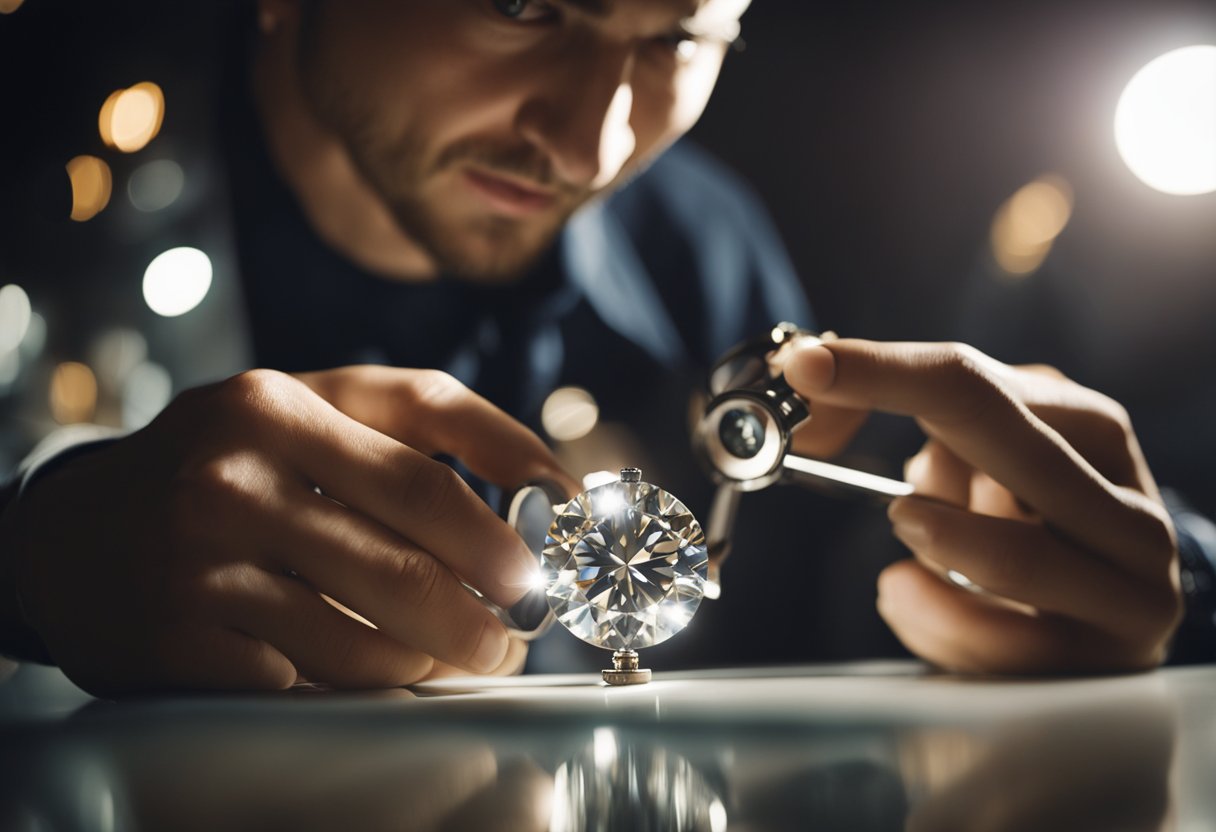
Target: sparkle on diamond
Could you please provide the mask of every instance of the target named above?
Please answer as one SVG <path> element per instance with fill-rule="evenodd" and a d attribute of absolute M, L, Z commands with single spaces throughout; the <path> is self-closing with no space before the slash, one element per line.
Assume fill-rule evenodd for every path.
<path fill-rule="evenodd" d="M 544 552 L 544 571 L 548 601 L 560 621 L 575 635 L 591 644 L 613 650 L 639 649 L 663 642 L 686 626 L 701 603 L 707 572 L 707 556 L 702 528 L 686 507 L 674 496 L 648 483 L 613 482 L 584 492 L 565 506 L 550 528 Z"/>

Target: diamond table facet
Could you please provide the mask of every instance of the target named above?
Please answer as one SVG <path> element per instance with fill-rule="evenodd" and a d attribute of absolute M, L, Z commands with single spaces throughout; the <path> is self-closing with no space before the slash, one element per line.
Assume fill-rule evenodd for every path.
<path fill-rule="evenodd" d="M 703 599 L 708 563 L 703 531 L 691 512 L 673 495 L 647 482 L 631 482 L 624 479 L 581 493 L 563 508 L 550 528 L 544 551 L 543 570 L 549 603 L 559 621 L 576 636 L 596 646 L 614 650 L 635 650 L 661 643 L 686 627 Z"/>

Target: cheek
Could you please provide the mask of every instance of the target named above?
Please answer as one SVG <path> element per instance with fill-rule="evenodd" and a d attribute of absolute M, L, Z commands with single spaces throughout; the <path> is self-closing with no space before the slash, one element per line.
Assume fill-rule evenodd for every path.
<path fill-rule="evenodd" d="M 720 56 L 707 56 L 663 79 L 647 79 L 636 84 L 634 109 L 631 122 L 637 141 L 636 158 L 644 159 L 665 148 L 692 128 L 702 115 L 716 82 L 721 64 Z"/>
<path fill-rule="evenodd" d="M 348 0 L 329 5 L 330 12 L 321 19 L 326 58 L 320 69 L 340 80 L 338 87 L 360 119 L 360 127 L 373 129 L 386 144 L 408 136 L 437 147 L 469 134 L 494 132 L 510 122 L 513 91 L 504 88 L 512 75 L 485 47 L 463 4 L 450 0 L 439 2 L 385 2 L 381 0 Z"/>

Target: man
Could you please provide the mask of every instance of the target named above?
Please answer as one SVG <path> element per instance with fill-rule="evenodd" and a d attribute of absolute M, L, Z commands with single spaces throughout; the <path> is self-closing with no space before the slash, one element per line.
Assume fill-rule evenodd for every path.
<path fill-rule="evenodd" d="M 738 188 L 686 148 L 661 156 L 700 117 L 747 0 L 261 0 L 250 72 L 254 143 L 247 149 L 240 104 L 227 122 L 242 279 L 260 363 L 300 373 L 259 370 L 183 394 L 142 432 L 98 447 L 79 448 L 30 473 L 9 499 L 2 526 L 5 645 L 13 652 L 54 660 L 78 685 L 102 693 L 165 688 L 283 688 L 301 678 L 351 687 L 401 685 L 442 672 L 503 672 L 519 668 L 525 652 L 460 583 L 506 605 L 525 591 L 533 563 L 518 538 L 436 454 L 454 456 L 476 477 L 505 488 L 539 475 L 579 488 L 537 436 L 506 413 L 534 410 L 535 393 L 569 379 L 645 398 L 656 424 L 682 422 L 681 409 L 622 368 L 700 364 L 759 324 L 807 317 L 781 257 Z M 878 610 L 907 648 L 937 664 L 966 671 L 1020 673 L 1142 669 L 1161 663 L 1182 611 L 1175 532 L 1122 407 L 1043 368 L 1012 368 L 958 345 L 875 343 L 848 339 L 796 349 L 784 369 L 792 386 L 813 403 L 815 417 L 798 438 L 800 451 L 829 455 L 843 446 L 871 409 L 914 416 L 930 439 L 906 470 L 919 495 L 891 505 L 892 529 L 916 557 L 889 566 L 878 580 Z M 316 279 L 304 279 L 283 243 L 293 212 L 299 212 Z M 459 367 L 469 347 L 480 396 L 433 366 Z M 568 278 L 577 274 L 591 306 L 566 303 Z M 371 342 L 378 361 L 416 369 L 350 365 Z M 951 570 L 989 592 L 976 595 L 938 577 Z M 407 296 L 401 319 L 377 313 Z M 338 610 L 323 594 L 377 627 Z M 491 323 L 470 333 L 464 319 Z"/>

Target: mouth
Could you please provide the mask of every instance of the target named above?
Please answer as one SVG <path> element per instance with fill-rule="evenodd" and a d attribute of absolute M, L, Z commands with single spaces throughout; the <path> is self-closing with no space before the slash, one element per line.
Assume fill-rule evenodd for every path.
<path fill-rule="evenodd" d="M 552 207 L 557 201 L 557 193 L 513 178 L 479 169 L 467 168 L 463 172 L 465 180 L 476 194 L 493 210 L 499 213 L 515 217 L 524 217 L 536 215 Z"/>

